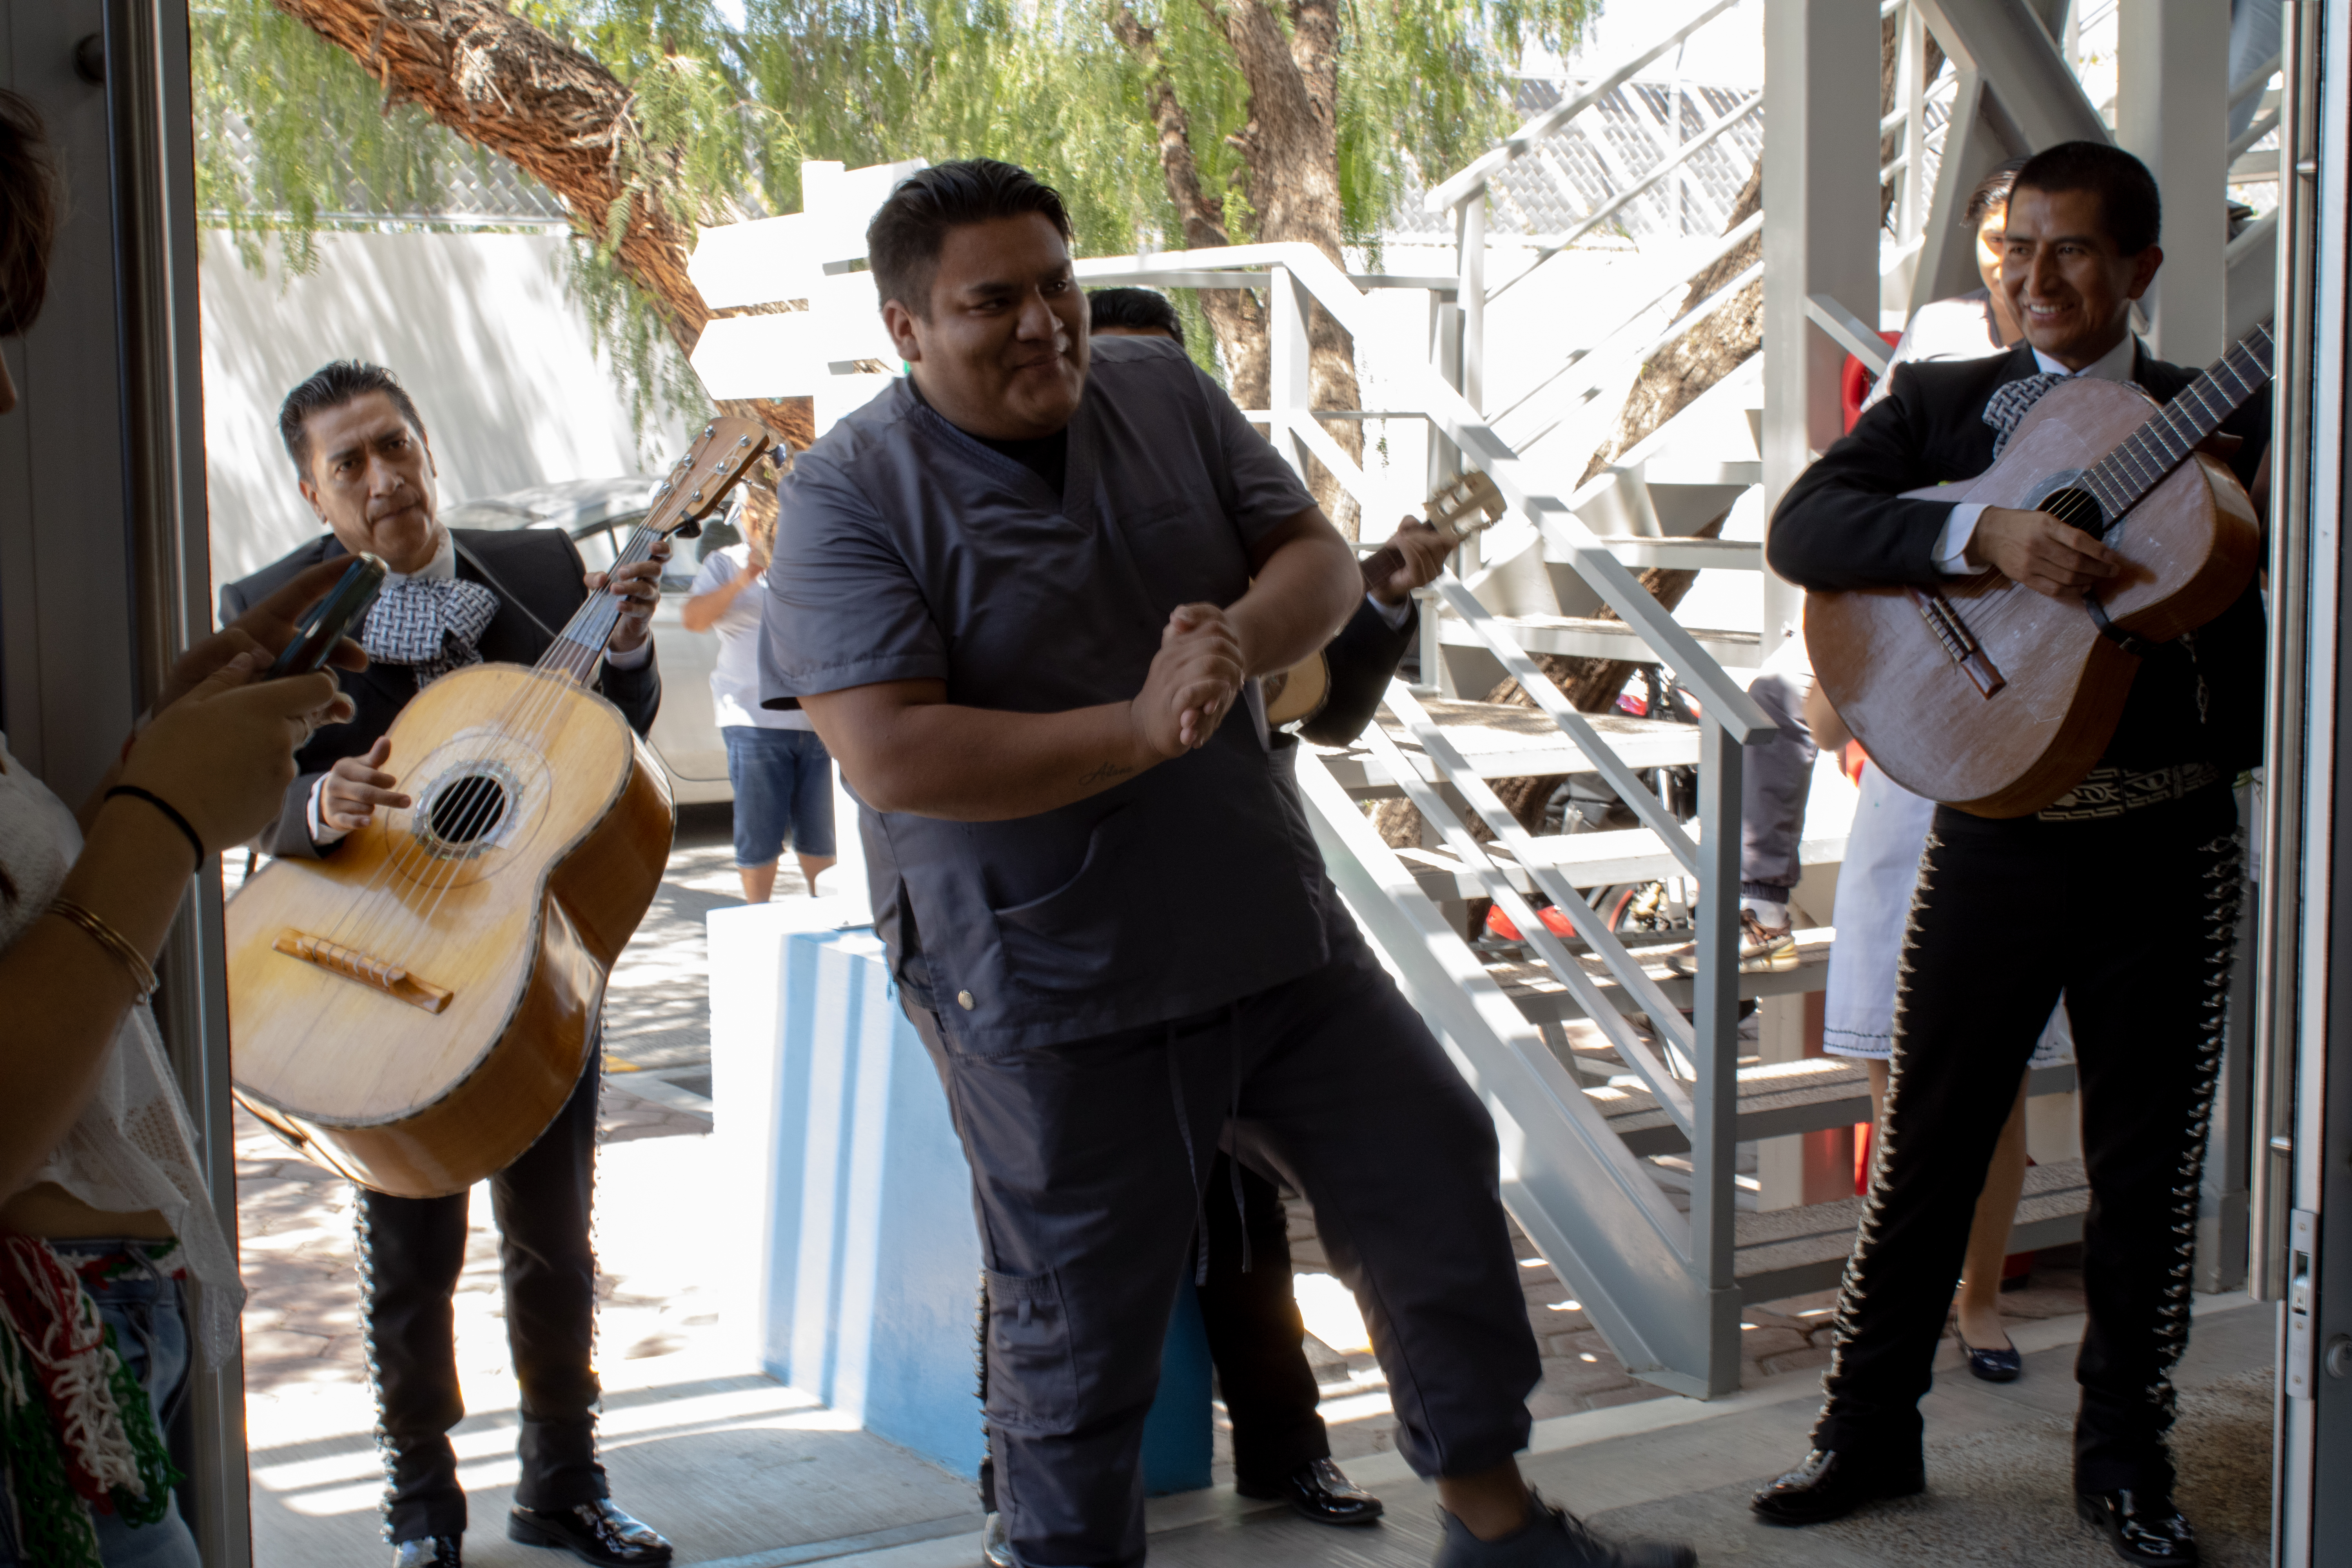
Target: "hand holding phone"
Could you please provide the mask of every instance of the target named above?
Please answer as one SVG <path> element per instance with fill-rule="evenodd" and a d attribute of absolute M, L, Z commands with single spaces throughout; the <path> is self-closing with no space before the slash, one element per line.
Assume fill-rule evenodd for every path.
<path fill-rule="evenodd" d="M 332 591 L 297 624 L 297 636 L 278 655 L 266 678 L 275 679 L 313 672 L 323 666 L 332 649 L 373 602 L 388 573 L 383 561 L 370 552 L 358 555 Z"/>

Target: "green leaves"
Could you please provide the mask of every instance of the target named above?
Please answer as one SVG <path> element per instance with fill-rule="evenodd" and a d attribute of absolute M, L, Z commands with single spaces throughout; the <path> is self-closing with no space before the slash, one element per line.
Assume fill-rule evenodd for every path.
<path fill-rule="evenodd" d="M 1114 0 L 745 0 L 740 29 L 709 0 L 509 0 L 510 10 L 601 61 L 630 91 L 629 121 L 613 153 L 622 184 L 689 226 L 799 210 L 801 159 L 834 159 L 854 166 L 904 158 L 999 157 L 1023 163 L 1064 191 L 1085 253 L 1181 247 L 1184 235 L 1164 178 L 1142 63 L 1113 34 Z M 273 235 L 291 272 L 315 268 L 320 229 L 430 218 L 451 171 L 487 157 L 419 111 L 386 100 L 364 68 L 262 0 L 216 0 L 194 10 L 199 204 L 257 268 Z M 1528 40 L 1565 48 L 1582 23 L 1591 0 L 1339 0 L 1338 174 L 1349 240 L 1373 246 L 1409 183 L 1439 178 L 1493 142 L 1512 121 L 1508 73 Z M 1191 153 L 1236 243 L 1255 237 L 1244 157 L 1293 155 L 1249 140 L 1250 94 L 1221 24 L 1221 7 L 1270 0 L 1130 0 L 1187 116 Z M 573 281 L 643 407 L 685 374 L 661 356 L 660 335 L 609 263 L 628 212 L 625 200 L 605 214 L 578 215 L 595 244 Z"/>

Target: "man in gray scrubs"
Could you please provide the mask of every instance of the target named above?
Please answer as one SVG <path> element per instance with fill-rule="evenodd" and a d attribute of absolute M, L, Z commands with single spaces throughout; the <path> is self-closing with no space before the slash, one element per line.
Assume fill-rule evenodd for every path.
<path fill-rule="evenodd" d="M 1332 1264 L 1357 1292 L 1401 1415 L 1400 1447 L 1445 1505 L 1441 1566 L 1691 1563 L 1686 1548 L 1608 1545 L 1528 1492 L 1516 1469 L 1538 1366 L 1498 1197 L 1497 1143 L 1487 1114 L 1367 949 L 1324 875 L 1293 779 L 1290 742 L 1267 731 L 1251 677 L 1287 666 L 1330 640 L 1362 593 L 1353 555 L 1280 458 L 1172 342 L 1089 339 L 1060 197 L 1012 165 L 974 160 L 924 170 L 892 195 L 867 233 L 885 321 L 912 372 L 803 454 L 784 488 L 762 649 L 763 700 L 800 700 L 857 797 L 875 910 L 909 1015 L 934 1056 L 971 1170 L 989 1296 L 988 1403 L 999 1500 L 1015 1558 L 1029 1568 L 1121 1568 L 1145 1560 L 1139 1440 L 1213 1153 L 1228 1138 L 1308 1196 Z"/>

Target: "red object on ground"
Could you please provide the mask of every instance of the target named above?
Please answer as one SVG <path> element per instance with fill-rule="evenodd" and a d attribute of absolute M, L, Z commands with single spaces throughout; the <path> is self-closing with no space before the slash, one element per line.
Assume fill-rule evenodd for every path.
<path fill-rule="evenodd" d="M 1840 386 L 1844 430 L 1851 431 L 1859 416 L 1863 401 L 1868 395 L 1875 378 L 1858 358 L 1849 354 L 1843 368 Z M 1882 331 L 1879 335 L 1892 347 L 1899 342 L 1901 334 Z"/>
<path fill-rule="evenodd" d="M 1507 942 L 1522 941 L 1518 929 L 1498 906 L 1490 906 L 1486 919 L 1486 928 L 1490 935 Z M 1555 907 L 1548 906 L 1538 911 L 1538 918 L 1547 931 L 1556 937 L 1566 938 L 1571 935 L 1573 929 L 1565 914 Z"/>

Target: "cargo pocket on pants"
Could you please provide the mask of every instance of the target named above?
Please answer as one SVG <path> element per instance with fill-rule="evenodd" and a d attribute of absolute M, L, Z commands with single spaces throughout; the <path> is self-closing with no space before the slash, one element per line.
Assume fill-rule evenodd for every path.
<path fill-rule="evenodd" d="M 1076 1422 L 1076 1382 L 1069 1322 L 1053 1274 L 1022 1277 L 988 1270 L 985 1275 L 988 1301 L 988 1415 L 992 1422 L 1044 1432 L 1065 1430 Z"/>

